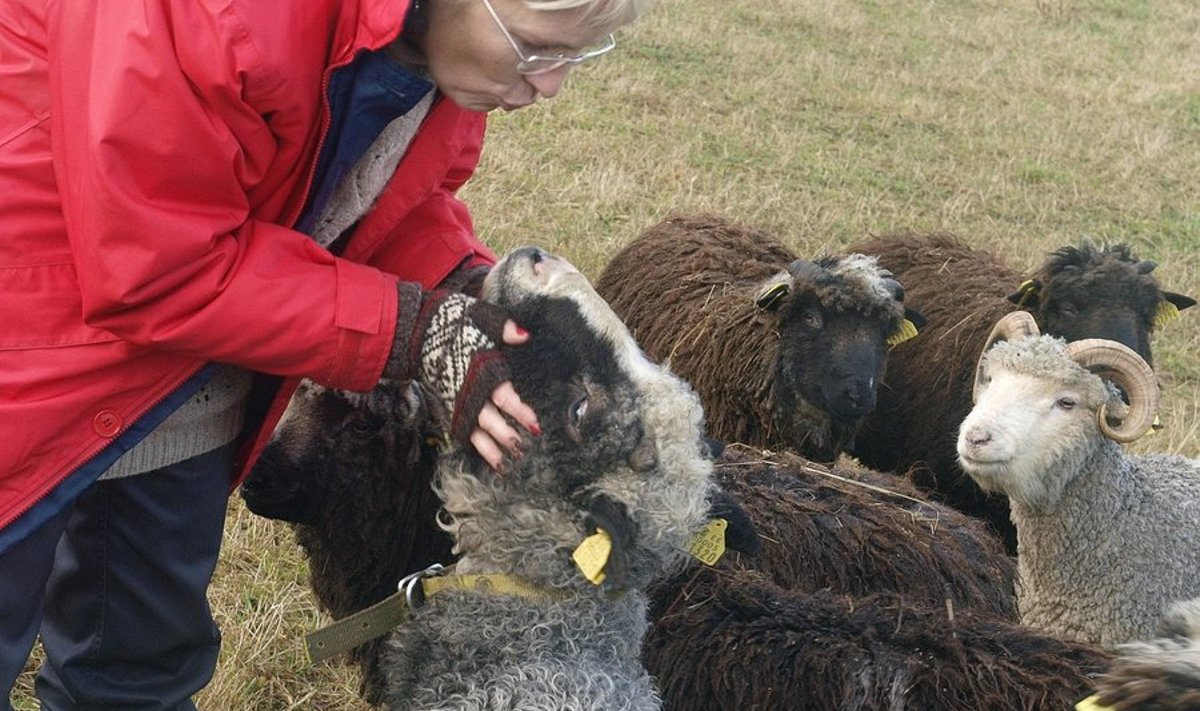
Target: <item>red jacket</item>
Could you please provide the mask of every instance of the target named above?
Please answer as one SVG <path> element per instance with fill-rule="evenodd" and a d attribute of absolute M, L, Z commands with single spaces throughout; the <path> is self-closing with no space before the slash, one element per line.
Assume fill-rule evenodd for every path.
<path fill-rule="evenodd" d="M 332 68 L 346 64 L 358 50 L 379 48 L 396 37 L 408 7 L 403 0 L 125 0 L 114 2 L 3 1 L 0 5 L 0 434 L 0 527 L 9 525 L 211 360 L 293 378 L 308 377 L 337 388 L 364 390 L 374 387 L 391 347 L 396 315 L 395 275 L 431 287 L 465 259 L 495 259 L 474 236 L 469 214 L 453 193 L 473 172 L 481 146 L 485 118 L 439 98 L 373 212 L 363 219 L 341 259 L 289 228 L 301 211 L 328 118 L 323 91 Z"/>

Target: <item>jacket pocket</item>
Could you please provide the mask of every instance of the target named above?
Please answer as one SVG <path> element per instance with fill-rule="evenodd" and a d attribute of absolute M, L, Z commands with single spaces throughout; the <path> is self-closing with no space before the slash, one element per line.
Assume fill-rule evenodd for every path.
<path fill-rule="evenodd" d="M 121 340 L 116 336 L 104 330 L 87 327 L 82 318 L 82 305 L 74 265 L 68 262 L 47 264 L 0 267 L 0 311 L 3 315 L 4 326 L 0 328 L 0 350 L 16 350 L 65 347 Z"/>

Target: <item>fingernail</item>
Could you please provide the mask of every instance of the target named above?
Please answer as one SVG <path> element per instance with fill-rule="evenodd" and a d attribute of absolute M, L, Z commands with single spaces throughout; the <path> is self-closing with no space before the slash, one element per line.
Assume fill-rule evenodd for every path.
<path fill-rule="evenodd" d="M 528 331 L 522 327 L 516 325 L 516 333 L 518 336 L 523 338 L 529 335 Z"/>
<path fill-rule="evenodd" d="M 533 422 L 528 428 L 531 433 L 535 436 L 541 436 L 541 431 L 540 426 L 537 422 Z"/>

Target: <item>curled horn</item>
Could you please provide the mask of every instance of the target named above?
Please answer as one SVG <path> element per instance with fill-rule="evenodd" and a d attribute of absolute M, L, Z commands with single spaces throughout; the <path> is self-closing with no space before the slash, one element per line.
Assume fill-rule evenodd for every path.
<path fill-rule="evenodd" d="M 1153 370 L 1137 353 L 1120 343 L 1103 339 L 1085 339 L 1068 343 L 1066 349 L 1068 357 L 1086 369 L 1095 373 L 1106 380 L 1110 380 L 1122 389 L 1129 401 L 1129 407 L 1123 417 L 1112 416 L 1119 422 L 1110 425 L 1107 403 L 1101 406 L 1098 416 L 1098 424 L 1101 431 L 1108 438 L 1121 443 L 1132 442 L 1146 433 L 1154 423 L 1160 395 L 1158 385 Z"/>
<path fill-rule="evenodd" d="M 998 341 L 1038 336 L 1040 332 L 1035 320 L 1029 312 L 1019 310 L 1008 313 L 995 324 L 988 337 L 980 353 L 975 372 L 973 391 L 973 402 L 977 401 L 981 385 L 982 365 L 985 354 Z"/>

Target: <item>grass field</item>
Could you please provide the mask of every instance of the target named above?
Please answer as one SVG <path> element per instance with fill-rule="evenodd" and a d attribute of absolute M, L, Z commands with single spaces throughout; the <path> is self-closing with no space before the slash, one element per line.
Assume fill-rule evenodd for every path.
<path fill-rule="evenodd" d="M 1168 289 L 1200 297 L 1200 5 L 1191 0 L 951 0 L 899 3 L 870 0 L 760 0 L 751 4 L 708 0 L 663 0 L 639 24 L 620 34 L 617 52 L 573 74 L 562 96 L 544 105 L 493 117 L 483 163 L 463 195 L 473 208 L 478 230 L 497 251 L 532 243 L 559 253 L 595 277 L 610 255 L 646 227 L 672 213 L 717 212 L 775 232 L 803 255 L 833 252 L 865 234 L 903 229 L 950 231 L 999 253 L 1021 270 L 1034 267 L 1047 251 L 1086 236 L 1129 243 L 1140 256 L 1160 262 L 1156 275 Z M 210 598 L 225 631 L 225 645 L 218 675 L 197 701 L 212 710 L 359 709 L 354 671 L 337 665 L 307 666 L 301 647 L 303 634 L 323 623 L 307 592 L 306 571 L 287 528 L 252 516 L 235 499 L 231 504 L 226 546 Z M 1154 352 L 1164 385 L 1164 429 L 1136 446 L 1200 455 L 1200 306 L 1157 335 Z M 35 708 L 21 696 L 18 709 Z"/>

